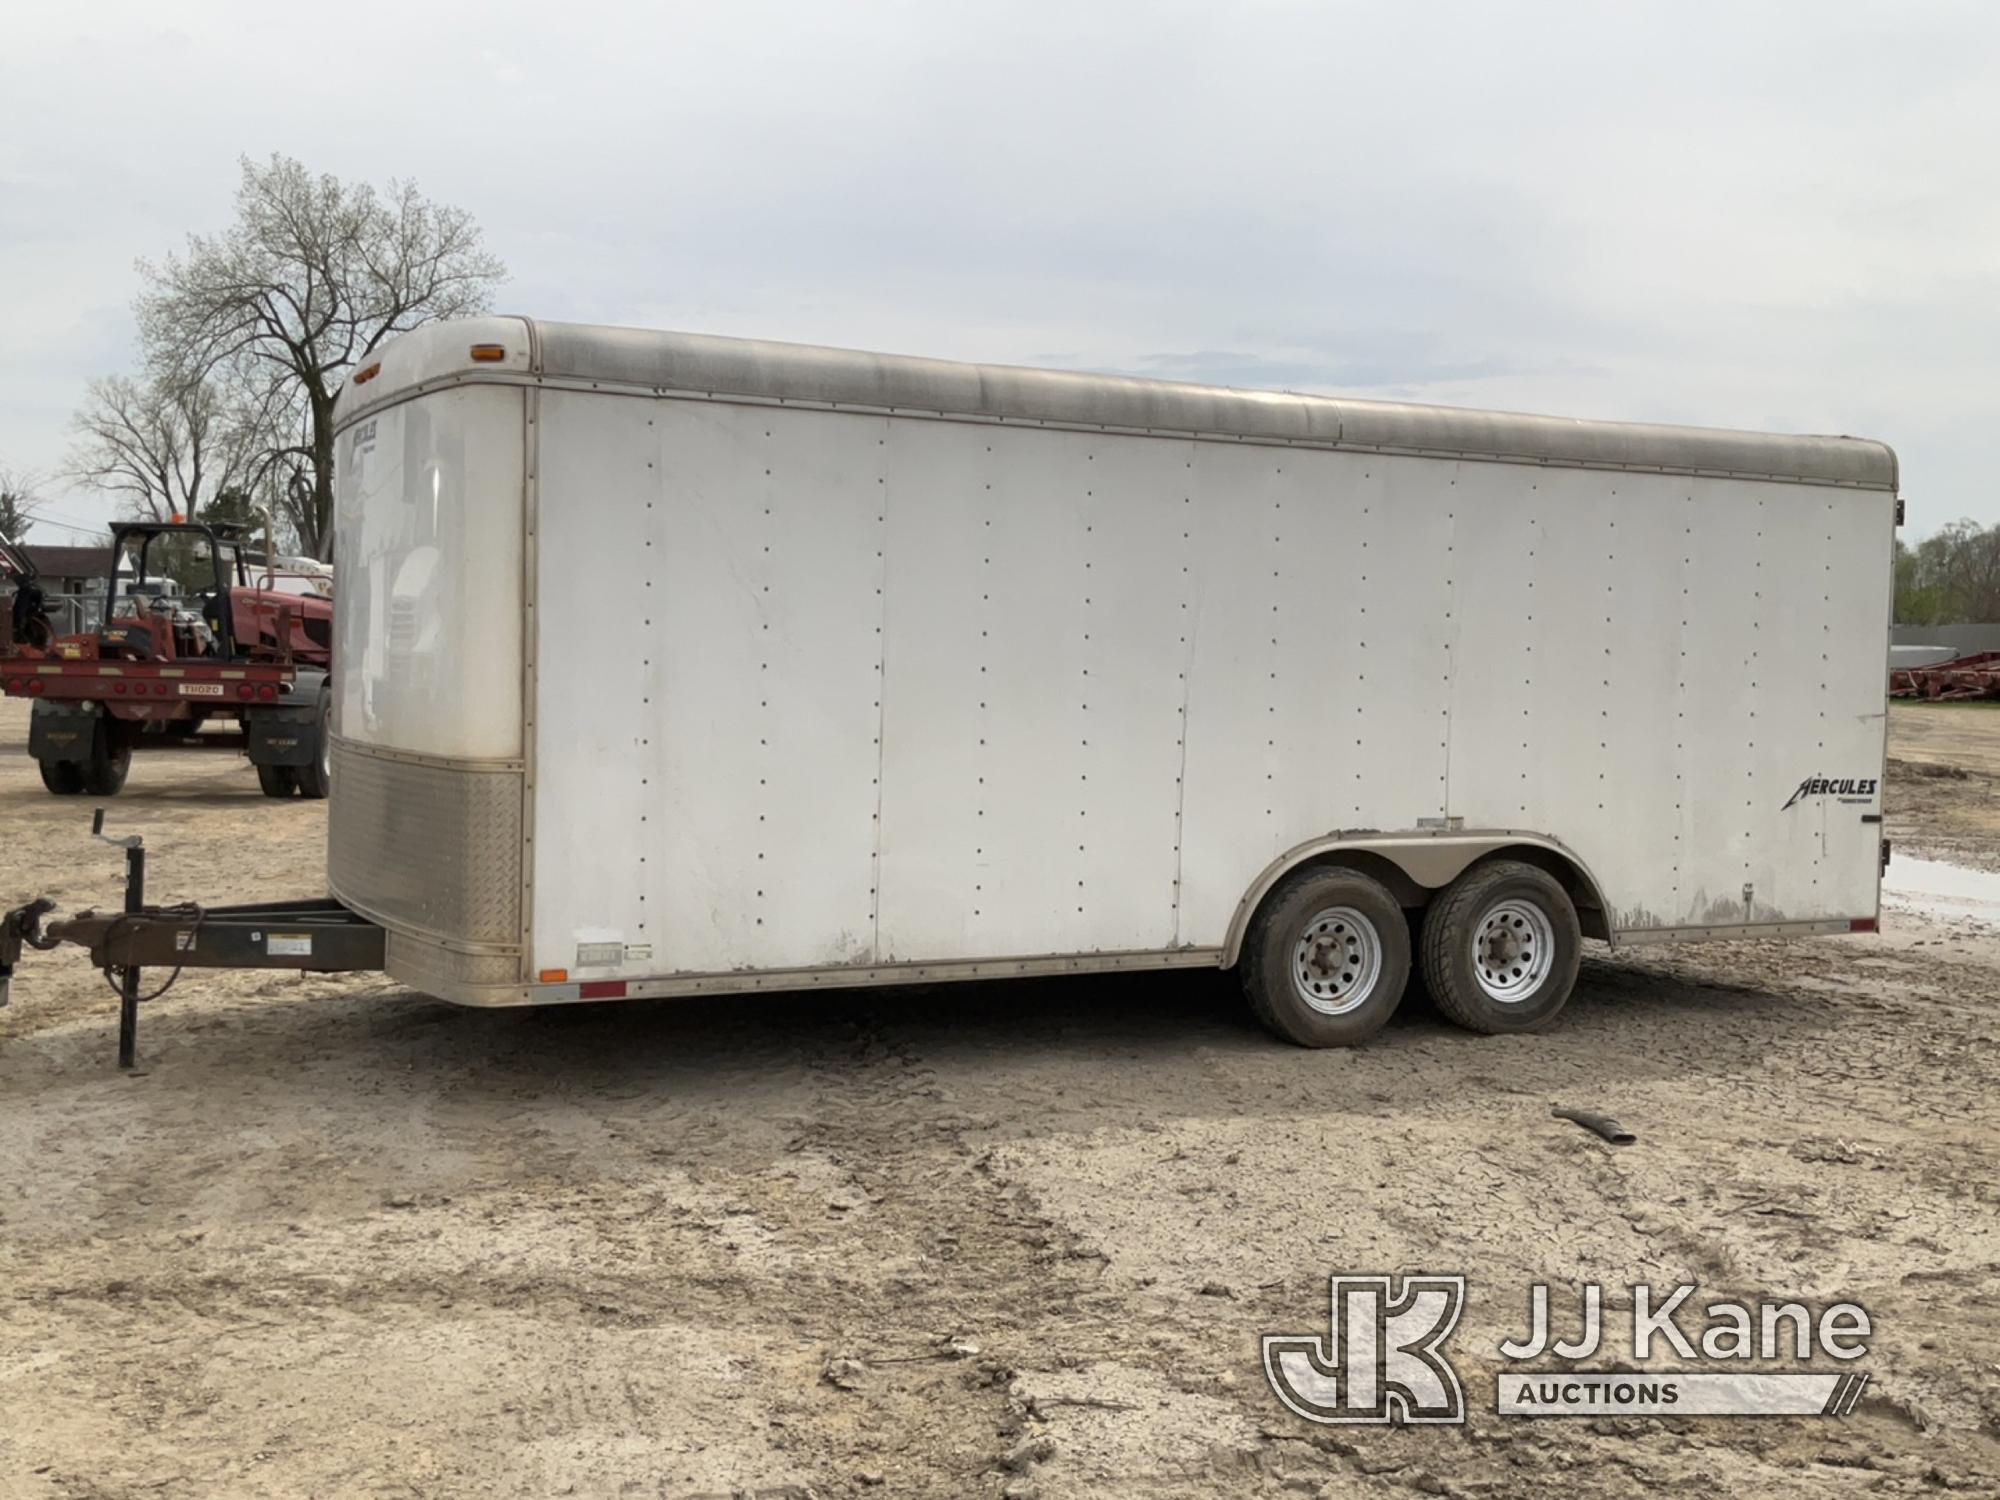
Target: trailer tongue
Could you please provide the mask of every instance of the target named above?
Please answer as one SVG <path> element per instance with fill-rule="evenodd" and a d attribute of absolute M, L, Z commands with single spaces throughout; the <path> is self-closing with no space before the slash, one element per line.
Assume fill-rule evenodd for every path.
<path fill-rule="evenodd" d="M 8 1004 L 12 975 L 25 947 L 48 951 L 69 942 L 85 948 L 120 998 L 118 1067 L 130 1070 L 136 1063 L 137 1006 L 164 995 L 185 968 L 264 968 L 322 972 L 381 970 L 385 961 L 384 929 L 332 899 L 323 898 L 206 908 L 194 903 L 148 907 L 144 895 L 146 854 L 141 837 L 111 838 L 103 833 L 103 810 L 93 814 L 92 836 L 125 850 L 126 886 L 124 910 L 106 913 L 90 910 L 44 923 L 55 903 L 41 897 L 0 917 L 0 1008 Z M 164 981 L 148 993 L 145 988 L 146 969 L 170 969 Z"/>

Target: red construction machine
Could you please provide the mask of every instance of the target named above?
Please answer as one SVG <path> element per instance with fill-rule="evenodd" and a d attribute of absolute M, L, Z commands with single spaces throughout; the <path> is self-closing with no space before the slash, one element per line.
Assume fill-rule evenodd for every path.
<path fill-rule="evenodd" d="M 1921 698 L 1933 701 L 1951 701 L 1975 699 L 2000 699 L 2000 652 L 1983 652 L 1924 667 L 1893 669 L 1890 675 L 1890 697 L 1895 698 Z"/>
<path fill-rule="evenodd" d="M 267 796 L 325 797 L 330 781 L 329 718 L 332 646 L 332 601 L 301 574 L 245 561 L 241 529 L 225 525 L 175 521 L 113 523 L 100 614 L 81 632 L 57 635 L 25 549 L 0 544 L 0 568 L 15 575 L 15 599 L 0 619 L 0 690 L 33 701 L 29 746 L 49 792 L 111 796 L 124 785 L 133 751 L 152 748 L 227 749 L 247 752 Z M 227 732 L 201 732 L 210 721 L 230 721 Z"/>

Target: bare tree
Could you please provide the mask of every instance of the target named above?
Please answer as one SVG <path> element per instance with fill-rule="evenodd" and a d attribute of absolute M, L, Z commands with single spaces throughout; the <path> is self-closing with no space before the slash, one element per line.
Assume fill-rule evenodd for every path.
<path fill-rule="evenodd" d="M 17 543 L 22 541 L 32 524 L 32 519 L 41 502 L 36 492 L 36 482 L 32 476 L 0 465 L 0 535 Z"/>
<path fill-rule="evenodd" d="M 72 421 L 77 440 L 69 459 L 71 478 L 120 497 L 132 515 L 163 521 L 177 515 L 192 516 L 221 492 L 253 488 L 271 463 L 267 434 L 257 423 L 255 411 L 232 403 L 221 380 L 166 373 L 141 381 L 118 375 L 89 382 L 86 401 Z"/>
<path fill-rule="evenodd" d="M 499 260 L 481 250 L 479 231 L 465 211 L 431 202 L 411 183 L 390 182 L 385 192 L 310 173 L 296 161 L 276 154 L 265 164 L 243 159 L 235 225 L 218 235 L 190 237 L 186 253 L 139 266 L 150 287 L 138 303 L 142 334 L 159 367 L 186 376 L 232 368 L 238 380 L 265 394 L 273 429 L 287 436 L 278 456 L 299 459 L 312 486 L 293 519 L 302 547 L 317 556 L 328 555 L 332 522 L 333 406 L 342 377 L 389 338 L 426 322 L 481 312 L 504 272 Z"/>
<path fill-rule="evenodd" d="M 1984 528 L 1969 518 L 1948 524 L 1912 548 L 1897 542 L 1896 619 L 1905 624 L 2000 623 L 2000 525 Z"/>
<path fill-rule="evenodd" d="M 1985 529 L 1969 518 L 1946 525 L 1918 549 L 1921 557 L 1925 547 L 1934 547 L 1935 576 L 1947 599 L 1962 619 L 1975 622 L 2000 621 L 2000 526 Z"/>

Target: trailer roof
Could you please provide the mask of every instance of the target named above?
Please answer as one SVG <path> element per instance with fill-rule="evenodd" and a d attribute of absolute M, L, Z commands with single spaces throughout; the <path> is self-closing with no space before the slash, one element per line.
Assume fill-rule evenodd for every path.
<path fill-rule="evenodd" d="M 384 351 L 384 362 L 405 365 L 401 378 L 366 393 L 368 406 L 404 386 L 457 374 L 479 380 L 482 367 L 468 363 L 466 337 L 510 325 L 527 333 L 526 345 L 492 373 L 511 367 L 546 380 L 1003 421 L 1580 466 L 1711 473 L 1894 490 L 1898 481 L 1897 458 L 1887 445 L 1873 440 L 1603 421 L 1209 386 L 1112 375 L 957 362 L 762 340 L 490 317 L 423 328 Z M 411 363 L 392 357 L 415 341 L 426 355 Z M 355 414 L 353 391 L 343 400 L 343 421 Z"/>

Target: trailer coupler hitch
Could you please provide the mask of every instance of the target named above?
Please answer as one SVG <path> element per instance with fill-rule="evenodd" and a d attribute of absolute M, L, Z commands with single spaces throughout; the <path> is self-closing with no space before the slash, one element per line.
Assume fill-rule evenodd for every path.
<path fill-rule="evenodd" d="M 0 1008 L 7 1006 L 13 972 L 20 960 L 24 946 L 46 951 L 59 945 L 60 940 L 42 932 L 42 918 L 54 909 L 55 903 L 47 898 L 38 898 L 23 906 L 10 910 L 0 920 Z"/>

